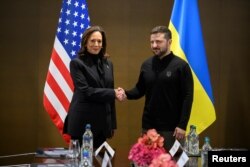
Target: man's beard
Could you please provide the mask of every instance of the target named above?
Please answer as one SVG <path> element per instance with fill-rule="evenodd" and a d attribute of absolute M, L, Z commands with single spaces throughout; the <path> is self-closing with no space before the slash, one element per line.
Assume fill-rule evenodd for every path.
<path fill-rule="evenodd" d="M 159 57 L 160 58 L 165 55 L 166 55 L 167 51 L 163 51 L 159 49 L 154 49 L 153 51 L 154 55 Z"/>

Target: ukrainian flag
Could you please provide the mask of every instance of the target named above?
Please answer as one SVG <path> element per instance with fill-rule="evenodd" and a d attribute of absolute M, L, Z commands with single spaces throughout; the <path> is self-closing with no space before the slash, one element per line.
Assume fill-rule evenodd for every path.
<path fill-rule="evenodd" d="M 188 62 L 192 70 L 194 81 L 194 99 L 191 113 L 190 118 L 188 125 L 187 131 L 189 131 L 189 125 L 196 125 L 198 134 L 200 133 L 213 123 L 216 119 L 213 95 L 211 86 L 205 51 L 202 34 L 200 21 L 197 0 L 175 0 L 169 25 L 169 29 L 171 30 L 172 34 L 172 44 L 171 49 L 174 53 Z"/>

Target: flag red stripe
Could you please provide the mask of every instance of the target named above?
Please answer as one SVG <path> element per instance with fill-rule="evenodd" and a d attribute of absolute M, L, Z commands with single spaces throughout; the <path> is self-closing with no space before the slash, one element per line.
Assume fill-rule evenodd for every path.
<path fill-rule="evenodd" d="M 62 134 L 63 126 L 63 122 L 60 118 L 60 117 L 57 112 L 53 106 L 50 102 L 46 95 L 44 94 L 43 98 L 43 102 L 44 106 L 46 109 L 46 110 L 50 116 L 55 125 L 57 126 L 61 134 Z"/>
<path fill-rule="evenodd" d="M 68 111 L 68 108 L 70 103 L 62 90 L 54 78 L 49 71 L 47 77 L 47 82 L 53 91 L 54 93 L 55 94 L 62 105 L 64 107 L 65 111 Z"/>
<path fill-rule="evenodd" d="M 58 54 L 55 49 L 53 49 L 51 59 L 52 59 L 54 63 L 57 67 L 60 72 L 71 89 L 73 91 L 74 88 L 72 78 L 71 78 L 69 70 L 67 68 Z"/>
<path fill-rule="evenodd" d="M 51 104 L 49 100 L 48 99 L 44 93 L 43 99 L 43 103 L 46 110 L 50 116 L 54 124 L 55 124 L 59 131 L 62 136 L 67 143 L 69 143 L 70 137 L 69 135 L 65 134 L 63 134 L 63 129 L 64 123 L 60 118 L 60 117 L 54 108 Z"/>

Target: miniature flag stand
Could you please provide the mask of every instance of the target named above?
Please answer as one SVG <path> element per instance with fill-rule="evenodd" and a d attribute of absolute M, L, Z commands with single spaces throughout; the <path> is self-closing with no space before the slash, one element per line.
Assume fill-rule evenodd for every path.
<path fill-rule="evenodd" d="M 175 142 L 169 152 L 173 158 L 174 156 L 179 149 L 183 152 L 182 153 L 177 162 L 177 163 L 179 167 L 183 167 L 187 162 L 189 159 L 188 155 L 186 153 L 182 148 L 181 145 L 178 140 L 175 140 Z"/>
<path fill-rule="evenodd" d="M 100 165 L 102 166 L 100 167 L 108 167 L 106 166 L 112 167 L 111 159 L 114 157 L 115 152 L 107 142 L 105 141 L 95 152 L 95 157 Z M 104 149 L 104 153 L 103 155 L 103 151 Z"/>

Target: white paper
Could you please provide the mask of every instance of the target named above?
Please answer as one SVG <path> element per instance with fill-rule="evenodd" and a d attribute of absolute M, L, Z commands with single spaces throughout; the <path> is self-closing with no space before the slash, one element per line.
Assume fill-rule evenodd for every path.
<path fill-rule="evenodd" d="M 189 159 L 189 158 L 185 152 L 183 150 L 183 152 L 177 162 L 178 167 L 182 167 L 186 164 Z"/>
<path fill-rule="evenodd" d="M 95 152 L 95 157 L 97 158 L 102 160 L 100 161 L 102 161 L 102 165 L 100 166 L 104 167 L 107 167 L 109 164 L 109 167 L 112 167 L 111 159 L 112 159 L 115 153 L 115 152 L 107 142 L 105 141 Z M 105 150 L 103 159 L 98 155 L 101 150 L 104 146 L 107 151 L 107 153 Z"/>
<path fill-rule="evenodd" d="M 106 148 L 108 152 L 111 156 L 113 158 L 115 152 L 107 142 L 106 141 L 95 151 L 95 155 L 96 157 L 104 146 Z"/>
<path fill-rule="evenodd" d="M 107 142 L 105 140 L 104 145 L 108 152 L 111 156 L 113 158 L 115 152 Z"/>
<path fill-rule="evenodd" d="M 178 140 L 175 140 L 175 142 L 171 149 L 170 149 L 169 153 L 170 153 L 173 158 L 174 156 L 178 150 L 180 146 L 180 144 Z"/>
<path fill-rule="evenodd" d="M 107 167 L 109 164 L 109 167 L 112 167 L 111 161 L 109 156 L 105 150 L 104 157 L 102 163 L 102 167 Z"/>
<path fill-rule="evenodd" d="M 50 156 L 56 156 L 67 155 L 68 154 L 68 150 L 49 150 L 47 151 L 48 150 L 44 151 L 44 154 Z"/>
<path fill-rule="evenodd" d="M 104 143 L 97 149 L 96 148 L 95 155 L 96 156 L 97 156 L 103 147 Z"/>

